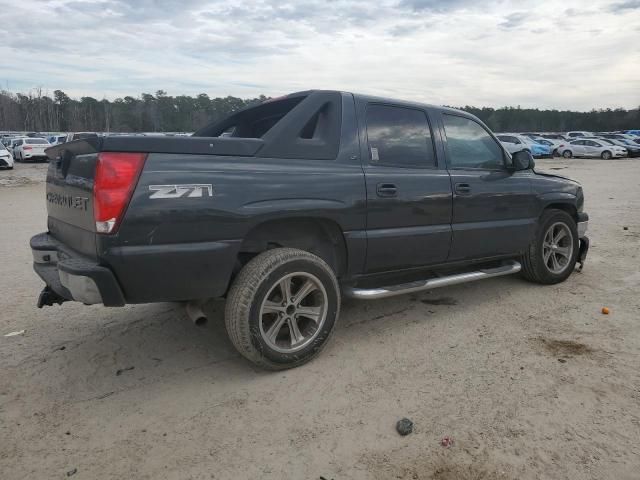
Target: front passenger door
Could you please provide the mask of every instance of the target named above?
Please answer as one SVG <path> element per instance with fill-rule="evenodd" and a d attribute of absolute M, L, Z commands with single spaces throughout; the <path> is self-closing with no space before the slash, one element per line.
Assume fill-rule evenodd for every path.
<path fill-rule="evenodd" d="M 598 157 L 600 154 L 600 149 L 598 143 L 589 140 L 585 140 L 584 142 L 583 140 L 584 146 L 584 151 L 586 156 L 594 157 Z"/>
<path fill-rule="evenodd" d="M 531 240 L 536 223 L 534 197 L 531 185 L 532 170 L 516 171 L 507 169 L 507 157 L 503 149 L 485 127 L 471 118 L 461 115 L 442 113 L 442 121 L 446 142 L 447 162 L 453 187 L 452 242 L 449 261 L 457 261 L 483 258 L 515 253 L 524 250 Z"/>

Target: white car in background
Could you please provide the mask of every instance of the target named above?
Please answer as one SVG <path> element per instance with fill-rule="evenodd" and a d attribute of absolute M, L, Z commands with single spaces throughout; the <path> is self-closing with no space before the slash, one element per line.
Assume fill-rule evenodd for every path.
<path fill-rule="evenodd" d="M 583 137 L 590 137 L 594 135 L 593 132 L 583 131 L 568 131 L 565 136 L 571 139 Z"/>
<path fill-rule="evenodd" d="M 0 168 L 5 169 L 13 169 L 14 163 L 13 157 L 10 151 L 0 142 Z"/>
<path fill-rule="evenodd" d="M 16 157 L 15 152 L 16 147 L 20 144 L 21 144 L 24 139 L 29 138 L 27 137 L 15 137 L 10 140 L 10 142 L 7 146 L 8 149 L 11 153 L 14 159 L 14 161 Z"/>
<path fill-rule="evenodd" d="M 538 142 L 524 135 L 508 133 L 499 133 L 495 135 L 509 153 L 513 154 L 519 151 L 525 150 L 531 153 L 534 158 L 552 155 L 551 154 L 552 149 L 547 145 Z"/>
<path fill-rule="evenodd" d="M 14 147 L 14 158 L 18 161 L 24 162 L 29 161 L 47 160 L 48 158 L 45 152 L 45 149 L 51 146 L 47 140 L 40 138 L 32 137 L 34 138 L 25 138 Z"/>
<path fill-rule="evenodd" d="M 513 154 L 520 151 L 525 150 L 526 144 L 523 140 L 518 139 L 516 135 L 508 134 L 495 134 L 498 139 L 510 154 Z"/>
<path fill-rule="evenodd" d="M 556 140 L 562 142 L 568 142 L 570 139 L 564 135 L 559 133 L 552 133 L 546 132 L 544 133 L 540 133 L 539 136 L 546 139 L 553 140 L 551 141 Z"/>
<path fill-rule="evenodd" d="M 561 156 L 565 158 L 580 157 L 589 157 L 596 158 L 598 157 L 607 160 L 613 158 L 618 158 L 627 156 L 627 151 L 625 148 L 614 145 L 608 145 L 597 140 L 592 140 L 587 139 L 583 140 L 574 140 L 559 147 L 558 151 Z"/>

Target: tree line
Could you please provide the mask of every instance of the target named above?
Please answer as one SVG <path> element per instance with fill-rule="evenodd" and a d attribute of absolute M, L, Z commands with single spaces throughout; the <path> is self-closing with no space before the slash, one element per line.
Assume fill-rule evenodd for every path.
<path fill-rule="evenodd" d="M 83 97 L 78 100 L 70 97 L 61 90 L 55 90 L 52 96 L 43 93 L 39 88 L 26 94 L 0 91 L 0 130 L 44 132 L 67 132 L 80 131 L 113 132 L 192 132 L 209 122 L 223 118 L 230 113 L 246 106 L 264 101 L 268 98 L 264 96 L 251 99 L 243 99 L 231 96 L 212 98 L 203 93 L 196 96 L 168 96 L 164 90 L 157 91 L 155 95 L 144 93 L 138 97 L 127 96 L 113 100 Z"/>
<path fill-rule="evenodd" d="M 51 97 L 38 88 L 27 93 L 14 93 L 0 90 L 0 130 L 44 132 L 60 131 L 137 132 L 191 132 L 212 121 L 218 120 L 243 107 L 261 102 L 269 98 L 263 95 L 256 98 L 244 99 L 231 96 L 210 98 L 205 92 L 195 96 L 169 96 L 164 90 L 158 90 L 155 94 L 144 93 L 137 97 L 127 96 L 113 100 L 104 99 L 100 100 L 92 97 L 71 98 L 61 90 L 55 90 Z M 461 109 L 480 117 L 493 131 L 564 131 L 571 130 L 608 131 L 640 128 L 640 109 L 603 109 L 586 112 L 531 109 L 516 107 L 497 108 L 465 106 Z"/>

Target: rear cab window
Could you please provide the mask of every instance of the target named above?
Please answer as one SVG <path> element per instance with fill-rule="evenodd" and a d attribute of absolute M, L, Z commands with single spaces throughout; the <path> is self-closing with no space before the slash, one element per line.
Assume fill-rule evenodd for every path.
<path fill-rule="evenodd" d="M 471 119 L 461 116 L 443 113 L 442 117 L 446 139 L 446 147 L 450 168 L 457 169 L 477 169 L 500 170 L 505 169 L 505 157 L 503 148 L 496 141 L 480 124 Z"/>
<path fill-rule="evenodd" d="M 379 104 L 369 104 L 366 113 L 366 127 L 369 151 L 369 163 L 373 165 L 403 167 L 436 168 L 436 159 L 432 137 L 426 113 L 421 110 L 410 108 Z"/>
<path fill-rule="evenodd" d="M 25 144 L 36 145 L 45 145 L 49 143 L 44 139 L 27 139 L 26 141 L 25 139 Z"/>

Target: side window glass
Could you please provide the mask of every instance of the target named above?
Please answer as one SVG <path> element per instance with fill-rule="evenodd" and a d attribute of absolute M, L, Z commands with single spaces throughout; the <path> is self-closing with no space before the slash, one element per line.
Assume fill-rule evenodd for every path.
<path fill-rule="evenodd" d="M 502 149 L 483 127 L 473 120 L 455 115 L 443 114 L 444 129 L 447 141 L 447 150 L 451 168 L 505 169 L 504 157 Z"/>
<path fill-rule="evenodd" d="M 407 108 L 384 105 L 370 104 L 367 109 L 366 118 L 370 163 L 374 164 L 404 167 L 435 167 L 436 165 L 433 143 L 426 115 L 423 111 Z"/>

